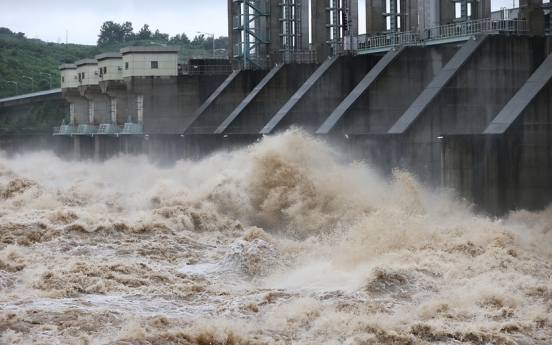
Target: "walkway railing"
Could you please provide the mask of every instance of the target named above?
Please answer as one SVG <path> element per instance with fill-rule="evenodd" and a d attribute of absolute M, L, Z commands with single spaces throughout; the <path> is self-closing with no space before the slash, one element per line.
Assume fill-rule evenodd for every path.
<path fill-rule="evenodd" d="M 258 57 L 256 54 L 254 54 L 249 56 L 247 59 L 248 63 L 247 69 L 267 69 L 271 68 L 270 59 L 262 58 Z M 239 59 L 238 62 L 238 69 L 245 69 L 244 63 L 245 65 L 244 59 Z"/>
<path fill-rule="evenodd" d="M 358 43 L 358 51 L 375 50 L 382 50 L 398 46 L 405 46 L 421 45 L 435 43 L 442 41 L 452 40 L 475 35 L 500 33 L 517 34 L 524 34 L 528 32 L 528 28 L 527 21 L 521 20 L 501 20 L 481 19 L 483 20 L 468 21 L 436 27 L 426 29 L 422 31 L 411 31 L 378 36 L 366 37 L 366 41 Z"/>
<path fill-rule="evenodd" d="M 188 75 L 230 75 L 233 71 L 232 65 L 228 64 L 222 65 L 206 65 L 196 64 L 198 65 L 190 64 L 183 64 L 182 67 L 181 74 Z"/>
<path fill-rule="evenodd" d="M 306 52 L 283 52 L 282 55 L 282 61 L 285 63 L 315 63 L 316 61 L 316 52 L 314 51 L 308 51 Z"/>
<path fill-rule="evenodd" d="M 54 135 L 76 136 L 113 135 L 111 136 L 128 135 L 139 135 L 143 134 L 143 125 L 141 124 L 133 123 L 130 115 L 127 121 L 123 126 L 113 124 L 103 123 L 98 126 L 94 126 L 86 124 L 81 124 L 77 126 L 65 125 L 63 121 L 61 127 L 54 127 Z"/>

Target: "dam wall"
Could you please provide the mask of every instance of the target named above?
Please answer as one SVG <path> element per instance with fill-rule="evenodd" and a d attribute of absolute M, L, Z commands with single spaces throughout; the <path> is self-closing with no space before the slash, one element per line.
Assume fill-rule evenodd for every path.
<path fill-rule="evenodd" d="M 308 128 L 310 132 L 314 132 L 319 128 L 335 109 L 361 81 L 364 77 L 377 63 L 382 55 L 370 55 L 332 57 L 325 61 L 271 119 L 260 132 L 266 134 L 287 129 L 293 126 Z"/>
<path fill-rule="evenodd" d="M 117 108 L 117 120 L 122 114 L 143 114 L 143 131 L 123 134 L 50 135 L 4 136 L 0 137 L 0 148 L 10 154 L 27 150 L 50 149 L 65 159 L 102 161 L 120 154 L 142 154 L 163 167 L 181 159 L 200 159 L 216 152 L 224 152 L 252 144 L 269 135 L 295 127 L 330 141 L 343 151 L 344 159 L 365 161 L 387 176 L 396 168 L 411 172 L 424 186 L 449 188 L 484 212 L 498 215 L 517 208 L 540 209 L 552 202 L 551 114 L 552 110 L 550 38 L 545 36 L 490 35 L 473 36 L 467 41 L 428 46 L 402 47 L 394 51 L 363 55 L 343 55 L 318 63 L 276 65 L 272 70 L 238 70 L 229 75 L 194 75 L 162 77 L 133 77 L 124 79 L 126 91 L 119 85 L 109 96 L 119 98 L 127 110 Z M 91 108 L 83 97 L 68 89 L 63 92 L 76 114 L 90 112 Z"/>
<path fill-rule="evenodd" d="M 542 37 L 493 35 L 488 37 L 479 37 L 480 43 L 473 41 L 466 42 L 476 48 L 472 51 L 462 51 L 464 45 L 420 95 L 388 132 L 390 134 L 402 134 L 411 152 L 408 156 L 410 169 L 418 175 L 421 180 L 430 185 L 438 185 L 440 180 L 441 143 L 439 137 L 444 134 L 481 134 L 545 59 L 546 39 Z"/>
<path fill-rule="evenodd" d="M 179 133 L 194 134 L 213 134 L 217 129 L 232 112 L 263 79 L 269 72 L 265 70 L 239 70 L 230 75 L 226 79 L 210 96 L 204 103 L 197 107 L 191 118 L 189 124 L 182 129 Z"/>
<path fill-rule="evenodd" d="M 176 77 L 133 77 L 125 78 L 125 82 L 133 100 L 140 94 L 143 98 L 142 110 L 143 114 L 143 125 L 147 130 L 148 134 L 180 134 L 194 121 L 194 113 L 215 91 L 226 79 L 226 75 L 180 75 Z M 129 115 L 135 112 L 129 111 Z"/>
<path fill-rule="evenodd" d="M 405 47 L 398 54 L 384 69 L 378 72 L 373 81 L 354 104 L 350 104 L 331 132 L 344 134 L 351 133 L 363 133 L 382 134 L 388 131 L 443 68 L 459 49 L 456 43 L 452 45 L 446 45 L 422 47 Z"/>
<path fill-rule="evenodd" d="M 274 67 L 271 71 L 242 102 L 238 107 L 236 107 L 214 133 L 229 133 L 236 134 L 259 133 L 263 128 L 272 118 L 290 99 L 316 70 L 320 65 L 309 62 L 308 64 L 281 64 Z"/>

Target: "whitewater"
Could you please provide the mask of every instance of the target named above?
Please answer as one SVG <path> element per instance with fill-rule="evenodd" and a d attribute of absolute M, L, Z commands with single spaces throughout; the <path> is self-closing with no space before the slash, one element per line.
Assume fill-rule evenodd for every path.
<path fill-rule="evenodd" d="M 500 218 L 474 213 L 469 201 L 456 199 L 454 191 L 424 186 L 406 171 L 396 171 L 390 176 L 381 176 L 369 162 L 350 162 L 329 143 L 296 130 L 290 130 L 240 150 L 216 153 L 200 161 L 182 160 L 169 167 L 160 167 L 143 156 L 119 156 L 102 163 L 63 161 L 50 152 L 35 152 L 12 157 L 0 155 L 0 344 L 475 344 L 548 345 L 552 336 L 552 207 L 538 212 L 519 210 Z"/>

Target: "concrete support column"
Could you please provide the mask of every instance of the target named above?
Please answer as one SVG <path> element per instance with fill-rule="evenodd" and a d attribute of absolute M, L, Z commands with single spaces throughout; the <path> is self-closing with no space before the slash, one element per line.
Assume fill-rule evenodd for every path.
<path fill-rule="evenodd" d="M 74 148 L 73 155 L 73 159 L 76 161 L 80 161 L 81 159 L 81 143 L 80 139 L 82 139 L 78 136 L 74 136 L 76 137 L 73 137 L 74 141 L 73 150 Z"/>
<path fill-rule="evenodd" d="M 453 24 L 455 19 L 456 19 L 456 5 L 454 1 L 452 0 L 446 0 L 442 1 L 439 1 L 440 2 L 439 9 L 440 13 L 439 14 L 439 22 L 438 26 L 448 25 L 449 24 Z M 437 1 L 439 0 L 431 0 L 433 1 Z"/>
<path fill-rule="evenodd" d="M 386 4 L 385 0 L 366 0 L 365 6 L 366 14 L 366 32 L 368 36 L 377 36 L 382 34 L 382 32 L 386 30 L 386 23 L 385 19 L 383 15 L 386 11 Z"/>
<path fill-rule="evenodd" d="M 102 92 L 100 87 L 95 85 L 83 85 L 78 87 L 78 89 L 82 97 L 85 97 L 89 102 L 89 124 L 92 125 L 101 123 L 104 118 L 109 119 L 111 114 L 110 113 L 110 100 L 108 96 Z"/>
<path fill-rule="evenodd" d="M 99 84 L 102 93 L 109 97 L 108 104 L 109 119 L 110 123 L 116 125 L 125 123 L 128 116 L 128 110 L 127 103 L 132 94 L 128 91 L 126 86 L 123 81 L 113 80 L 107 81 L 100 81 Z"/>
<path fill-rule="evenodd" d="M 235 2 L 232 0 L 228 0 L 227 6 L 228 10 L 228 26 L 229 48 L 229 56 L 232 60 L 232 64 L 234 68 L 238 68 L 238 61 L 233 57 L 239 53 L 236 48 L 236 44 L 240 43 L 240 31 L 234 29 L 234 20 L 241 18 L 236 18 L 240 13 L 240 9 L 241 3 Z M 243 21 L 243 18 L 240 19 Z"/>
<path fill-rule="evenodd" d="M 400 0 L 401 7 L 400 8 L 402 14 L 400 18 L 401 24 L 401 31 L 410 31 L 415 29 L 419 27 L 418 20 L 418 0 Z"/>
<path fill-rule="evenodd" d="M 279 5 L 280 1 L 276 1 L 272 0 L 270 3 L 270 14 L 268 18 L 268 23 L 270 30 L 270 42 L 268 46 L 268 50 L 266 56 L 262 56 L 269 59 L 271 68 L 275 63 L 279 63 L 282 61 L 281 56 L 280 48 L 281 48 L 280 44 L 281 38 L 280 40 L 281 28 L 282 24 L 279 19 L 282 18 L 282 6 Z"/>
<path fill-rule="evenodd" d="M 312 20 L 311 24 L 312 26 L 311 30 L 312 34 L 312 45 L 311 50 L 316 50 L 317 62 L 321 63 L 327 59 L 330 54 L 330 46 L 326 43 L 330 38 L 327 34 L 326 22 L 328 24 L 328 14 L 326 10 L 326 0 L 314 0 L 310 3 L 312 4 L 311 15 Z"/>
<path fill-rule="evenodd" d="M 299 44 L 299 49 L 304 52 L 307 52 L 309 49 L 309 0 L 300 0 L 300 7 L 299 9 L 301 21 L 300 26 L 301 36 Z"/>
<path fill-rule="evenodd" d="M 136 97 L 136 111 L 137 123 L 139 124 L 143 124 L 143 115 L 144 99 L 144 95 L 142 94 L 137 94 Z"/>
<path fill-rule="evenodd" d="M 543 0 L 520 0 L 520 10 L 518 16 L 518 20 L 527 20 L 528 24 L 529 34 L 536 35 L 544 35 L 545 31 L 544 12 L 542 8 Z"/>
<path fill-rule="evenodd" d="M 120 149 L 121 141 L 124 138 L 120 138 L 113 136 L 101 135 L 97 135 L 93 137 L 94 143 L 94 152 L 93 159 L 96 163 L 104 161 L 120 153 Z"/>
<path fill-rule="evenodd" d="M 430 0 L 419 0 L 418 3 L 419 25 L 418 27 L 420 32 L 422 32 L 426 29 L 429 29 L 433 27 L 440 26 L 440 1 Z"/>
<path fill-rule="evenodd" d="M 63 91 L 64 95 L 63 96 L 70 104 L 70 125 L 76 125 L 80 122 L 86 121 L 88 117 L 88 103 L 86 98 L 82 97 L 76 88 L 72 88 L 70 89 L 64 89 Z"/>
<path fill-rule="evenodd" d="M 106 91 L 106 95 L 110 98 L 109 103 L 110 107 L 109 111 L 112 124 L 124 124 L 127 119 L 129 114 L 128 107 L 128 103 L 131 98 L 132 100 L 131 93 L 126 90 L 126 87 L 119 88 L 115 88 L 109 87 Z"/>
<path fill-rule="evenodd" d="M 95 159 L 95 149 L 94 138 L 90 136 L 75 135 L 73 138 L 74 140 L 74 152 L 73 156 L 76 161 L 91 159 Z"/>
<path fill-rule="evenodd" d="M 348 14 L 349 14 L 348 18 L 350 22 L 350 28 L 349 35 L 354 36 L 358 36 L 359 32 L 358 27 L 359 27 L 358 16 L 358 0 L 348 0 Z"/>
<path fill-rule="evenodd" d="M 111 122 L 112 124 L 116 124 L 117 122 L 117 99 L 113 97 L 110 97 L 110 106 Z"/>
<path fill-rule="evenodd" d="M 88 123 L 92 125 L 94 124 L 94 100 L 88 100 Z"/>
<path fill-rule="evenodd" d="M 69 113 L 70 118 L 69 125 L 74 126 L 75 124 L 75 104 L 73 103 L 69 103 L 69 109 L 70 115 Z"/>
<path fill-rule="evenodd" d="M 100 158 L 100 142 L 102 139 L 102 137 L 97 135 L 97 136 L 94 137 L 94 157 L 93 159 L 95 163 L 99 163 L 101 161 Z"/>

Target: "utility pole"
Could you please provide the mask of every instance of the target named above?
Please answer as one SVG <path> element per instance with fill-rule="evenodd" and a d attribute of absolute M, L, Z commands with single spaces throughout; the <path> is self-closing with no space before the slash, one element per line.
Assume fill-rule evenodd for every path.
<path fill-rule="evenodd" d="M 51 84 L 51 75 L 50 73 L 40 72 L 41 75 L 45 75 L 49 76 L 49 79 L 50 89 L 52 89 Z"/>
<path fill-rule="evenodd" d="M 7 81 L 7 83 L 10 83 L 15 84 L 16 88 L 16 95 L 18 95 L 18 83 L 14 81 Z"/>
<path fill-rule="evenodd" d="M 22 76 L 23 79 L 30 79 L 32 83 L 31 93 L 32 92 L 34 92 L 34 79 L 31 77 L 26 76 Z"/>

